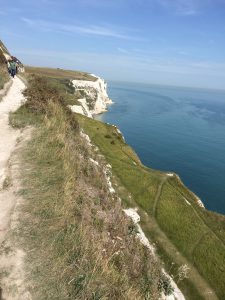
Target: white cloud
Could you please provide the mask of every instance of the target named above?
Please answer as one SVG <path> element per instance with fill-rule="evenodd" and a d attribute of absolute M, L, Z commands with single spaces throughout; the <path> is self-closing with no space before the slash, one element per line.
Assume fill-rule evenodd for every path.
<path fill-rule="evenodd" d="M 125 49 L 118 47 L 117 50 L 122 53 L 127 54 L 130 52 Z"/>
<path fill-rule="evenodd" d="M 207 3 L 208 1 L 209 0 L 205 0 L 203 4 L 203 1 L 201 0 L 156 0 L 160 5 L 166 9 L 173 11 L 175 14 L 183 16 L 190 16 L 197 15 L 200 11 L 201 7 Z"/>
<path fill-rule="evenodd" d="M 139 38 L 134 37 L 127 34 L 123 32 L 123 29 L 115 29 L 113 28 L 93 25 L 85 26 L 79 26 L 71 24 L 67 24 L 55 23 L 42 20 L 32 20 L 28 18 L 21 18 L 21 20 L 27 24 L 27 25 L 35 27 L 42 30 L 58 32 L 74 34 L 83 34 L 92 35 L 122 39 L 129 40 L 138 40 Z"/>
<path fill-rule="evenodd" d="M 131 37 L 127 35 L 117 32 L 114 30 L 108 28 L 97 26 L 91 26 L 85 27 L 70 25 L 60 25 L 59 27 L 63 30 L 73 33 L 81 33 L 95 35 L 112 37 L 124 39 L 131 39 Z"/>
<path fill-rule="evenodd" d="M 22 17 L 21 20 L 27 24 L 30 25 L 34 25 L 35 24 L 34 21 L 33 21 L 30 19 L 29 19 Z"/>

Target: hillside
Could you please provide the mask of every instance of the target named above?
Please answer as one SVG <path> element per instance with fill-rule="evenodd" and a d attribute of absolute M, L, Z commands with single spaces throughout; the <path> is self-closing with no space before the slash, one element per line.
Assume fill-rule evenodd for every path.
<path fill-rule="evenodd" d="M 29 77 L 29 74 L 34 74 L 47 77 L 52 79 L 71 80 L 80 80 L 95 81 L 96 79 L 95 77 L 88 73 L 79 71 L 74 71 L 59 69 L 61 68 L 55 69 L 39 67 L 26 66 L 26 73 Z"/>
<path fill-rule="evenodd" d="M 13 273 L 11 269 L 1 269 L 0 286 L 13 299 L 24 299 L 24 296 L 18 296 L 22 285 L 23 294 L 29 295 L 28 299 L 184 299 L 225 299 L 225 217 L 204 209 L 196 196 L 187 189 L 176 174 L 162 172 L 145 167 L 130 146 L 126 144 L 122 135 L 116 127 L 95 120 L 91 117 L 96 113 L 96 102 L 101 101 L 100 109 L 105 110 L 108 99 L 104 80 L 85 72 L 46 68 L 26 67 L 26 72 L 19 75 L 27 87 L 24 93 L 26 101 L 17 111 L 10 114 L 10 125 L 25 135 L 24 141 L 17 150 L 15 156 L 18 173 L 15 178 L 14 171 L 9 168 L 11 174 L 3 183 L 2 193 L 11 192 L 16 180 L 19 189 L 13 192 L 21 198 L 16 212 L 18 221 L 15 228 L 2 243 L 0 259 L 4 255 L 8 261 L 18 249 L 23 249 L 25 257 L 21 266 L 24 279 L 18 288 L 13 285 Z M 21 80 L 17 77 L 12 89 L 17 85 L 22 86 Z M 71 112 L 75 105 L 83 114 Z"/>
<path fill-rule="evenodd" d="M 0 269 L 1 274 L 0 285 L 3 298 L 12 299 L 159 299 L 163 294 L 165 299 L 177 288 L 163 271 L 159 260 L 138 238 L 138 228 L 125 214 L 119 198 L 112 190 L 110 167 L 95 147 L 91 145 L 79 125 L 77 118 L 67 107 L 67 94 L 63 88 L 68 88 L 59 81 L 57 87 L 54 81 L 32 75 L 28 81 L 28 87 L 25 91 L 26 103 L 9 117 L 17 137 L 13 142 L 18 141 L 6 169 L 0 192 L 0 205 L 10 202 L 4 209 L 4 223 L 0 222 L 1 236 Z M 3 99 L 0 109 L 0 115 L 4 113 L 7 122 L 6 106 L 8 111 L 17 107 L 22 102 L 21 91 L 23 84 L 17 76 L 13 81 L 12 87 Z M 4 123 L 9 132 L 8 139 L 12 138 L 8 124 Z M 0 151 L 7 149 L 6 144 Z M 3 129 L 2 134 L 3 139 L 5 134 Z"/>
<path fill-rule="evenodd" d="M 188 278 L 177 283 L 182 289 L 187 299 L 208 299 L 210 294 L 210 299 L 223 299 L 225 291 L 224 281 L 225 241 L 225 220 L 224 216 L 208 211 L 199 205 L 199 199 L 184 186 L 177 175 L 173 174 L 166 174 L 147 168 L 141 164 L 134 152 L 125 143 L 115 127 L 107 125 L 97 121 L 77 115 L 77 120 L 79 124 L 89 136 L 91 140 L 98 148 L 112 168 L 113 179 L 117 193 L 121 199 L 124 207 L 137 207 L 138 211 L 141 216 L 141 225 L 145 232 L 152 242 L 157 244 L 157 250 L 162 259 L 166 264 L 167 269 L 175 276 L 178 270 L 181 265 L 187 265 L 190 269 Z"/>

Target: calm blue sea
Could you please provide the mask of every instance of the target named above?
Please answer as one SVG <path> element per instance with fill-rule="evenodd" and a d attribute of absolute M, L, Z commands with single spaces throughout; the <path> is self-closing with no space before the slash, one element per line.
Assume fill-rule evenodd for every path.
<path fill-rule="evenodd" d="M 178 174 L 186 185 L 200 197 L 208 209 L 225 214 L 225 91 L 185 88 L 127 83 L 109 82 L 108 92 L 111 98 L 115 103 L 110 107 L 108 112 L 102 115 L 101 119 L 105 122 L 117 125 L 123 133 L 127 143 L 133 147 L 144 164 L 152 168 L 159 169 L 165 171 L 172 171 Z"/>

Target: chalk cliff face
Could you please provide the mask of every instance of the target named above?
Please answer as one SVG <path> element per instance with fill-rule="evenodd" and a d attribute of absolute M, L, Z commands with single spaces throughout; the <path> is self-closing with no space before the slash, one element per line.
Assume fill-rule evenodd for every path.
<path fill-rule="evenodd" d="M 92 74 L 91 75 L 97 79 L 95 81 L 73 80 L 72 82 L 75 88 L 76 93 L 78 90 L 82 96 L 82 98 L 77 100 L 80 102 L 80 105 L 75 105 L 71 106 L 72 111 L 79 113 L 81 113 L 89 117 L 93 117 L 93 115 L 99 114 L 106 111 L 107 109 L 107 105 L 111 104 L 112 102 L 109 98 L 107 92 L 107 85 L 105 80 Z"/>

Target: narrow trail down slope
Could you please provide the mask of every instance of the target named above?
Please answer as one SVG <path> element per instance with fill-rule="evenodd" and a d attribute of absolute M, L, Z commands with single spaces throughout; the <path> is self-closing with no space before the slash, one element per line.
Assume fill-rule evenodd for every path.
<path fill-rule="evenodd" d="M 13 150 L 15 148 L 16 142 L 21 132 L 12 128 L 9 124 L 8 118 L 11 111 L 17 110 L 24 100 L 22 92 L 25 86 L 21 80 L 15 77 L 12 85 L 10 89 L 7 94 L 0 103 L 0 244 L 4 239 L 10 219 L 10 215 L 14 205 L 13 201 L 11 197 L 7 197 L 4 192 L 1 192 L 4 182 L 7 177 L 7 171 L 8 161 Z"/>
<path fill-rule="evenodd" d="M 19 199 L 16 194 L 16 189 L 13 181 L 11 175 L 12 168 L 16 169 L 12 164 L 11 160 L 13 152 L 17 152 L 19 137 L 22 137 L 20 130 L 13 129 L 9 124 L 9 113 L 18 109 L 21 104 L 23 103 L 24 99 L 22 92 L 25 86 L 20 79 L 14 78 L 12 85 L 7 94 L 0 103 L 0 298 L 6 300 L 21 300 L 30 299 L 28 294 L 24 292 L 20 293 L 19 290 L 21 289 L 23 278 L 21 270 L 21 266 L 24 254 L 22 250 L 15 248 L 15 245 L 10 245 L 9 236 L 13 228 L 13 224 L 16 220 L 16 215 L 15 208 Z"/>
<path fill-rule="evenodd" d="M 12 153 L 14 146 L 15 148 L 16 141 L 19 136 L 19 130 L 16 130 L 9 126 L 8 121 L 9 112 L 17 110 L 21 104 L 24 100 L 24 96 L 23 96 L 22 92 L 25 87 L 23 83 L 19 78 L 15 77 L 12 85 L 10 89 L 7 94 L 0 103 L 0 137 L 1 141 L 0 146 L 0 190 L 6 177 L 6 173 L 7 163 L 11 153 Z"/>

